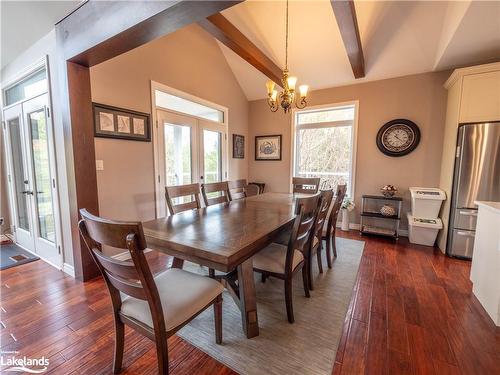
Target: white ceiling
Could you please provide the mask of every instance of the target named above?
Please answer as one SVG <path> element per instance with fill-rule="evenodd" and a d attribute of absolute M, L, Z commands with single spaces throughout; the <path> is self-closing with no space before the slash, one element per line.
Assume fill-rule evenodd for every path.
<path fill-rule="evenodd" d="M 426 72 L 443 70 L 465 65 L 500 60 L 500 2 L 464 1 L 460 2 L 378 1 L 356 1 L 355 3 L 365 62 L 366 77 L 358 80 L 354 78 L 329 0 L 311 1 L 290 1 L 289 70 L 298 77 L 300 84 L 309 84 L 312 90 Z M 223 15 L 275 62 L 281 68 L 284 64 L 285 1 L 245 1 L 224 11 Z M 266 77 L 226 47 L 219 43 L 226 58 L 248 99 L 254 100 L 266 97 L 265 83 Z"/>
<path fill-rule="evenodd" d="M 78 6 L 81 1 L 10 1 L 0 0 L 1 38 L 1 66 L 2 68 L 17 57 L 30 46 L 50 31 L 59 20 L 63 18 Z"/>

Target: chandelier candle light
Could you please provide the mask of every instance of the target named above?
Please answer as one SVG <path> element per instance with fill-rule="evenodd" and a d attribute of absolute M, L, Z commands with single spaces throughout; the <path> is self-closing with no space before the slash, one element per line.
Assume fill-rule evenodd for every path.
<path fill-rule="evenodd" d="M 306 107 L 307 103 L 306 99 L 308 90 L 308 85 L 303 85 L 299 86 L 299 98 L 296 97 L 296 91 L 295 89 L 297 81 L 297 77 L 289 76 L 288 65 L 288 33 L 289 29 L 288 24 L 288 0 L 286 2 L 286 33 L 285 56 L 285 67 L 282 73 L 282 83 L 283 91 L 278 94 L 278 92 L 275 88 L 275 82 L 270 80 L 266 84 L 268 96 L 268 104 L 272 112 L 276 112 L 281 105 L 285 113 L 288 113 L 292 107 L 294 103 L 297 108 L 301 109 Z"/>

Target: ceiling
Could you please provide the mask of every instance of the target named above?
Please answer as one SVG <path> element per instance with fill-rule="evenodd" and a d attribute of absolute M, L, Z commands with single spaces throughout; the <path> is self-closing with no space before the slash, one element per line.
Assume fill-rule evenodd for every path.
<path fill-rule="evenodd" d="M 355 1 L 358 23 L 365 61 L 365 78 L 355 80 L 329 0 L 311 1 L 290 1 L 289 10 L 290 23 L 289 44 L 289 70 L 299 78 L 299 84 L 308 84 L 312 90 L 433 71 L 438 71 L 466 65 L 500 60 L 500 2 L 464 1 L 460 2 L 378 1 Z M 280 67 L 284 66 L 285 24 L 285 1 L 246 1 L 223 11 L 223 15 Z M 225 57 L 249 100 L 266 98 L 265 84 L 267 78 L 228 48 L 219 43 Z"/>
<path fill-rule="evenodd" d="M 81 1 L 10 1 L 0 0 L 1 40 L 1 66 L 2 68 L 12 61 L 53 28 L 55 23 L 63 18 L 78 6 Z"/>

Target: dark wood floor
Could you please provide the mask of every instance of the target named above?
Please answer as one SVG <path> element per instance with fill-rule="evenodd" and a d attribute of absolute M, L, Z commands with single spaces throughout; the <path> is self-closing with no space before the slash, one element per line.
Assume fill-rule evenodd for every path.
<path fill-rule="evenodd" d="M 468 278 L 470 263 L 445 257 L 437 250 L 411 245 L 403 238 L 397 243 L 383 239 L 363 237 L 366 244 L 353 297 L 346 319 L 333 374 L 500 374 L 500 334 L 471 293 L 471 285 Z M 44 355 L 50 359 L 49 374 L 109 374 L 111 369 L 113 338 L 109 298 L 103 280 L 95 280 L 84 284 L 76 281 L 40 261 L 0 271 L 1 285 L 0 337 L 2 351 L 18 350 L 21 355 L 36 357 Z M 175 335 L 169 341 L 170 368 L 172 374 L 232 374 L 232 371 Z M 125 374 L 155 374 L 156 360 L 153 343 L 130 330 L 126 331 Z M 152 254 L 152 264 L 158 269 L 167 266 L 169 258 Z M 357 232 L 350 232 L 341 236 L 359 239 Z"/>

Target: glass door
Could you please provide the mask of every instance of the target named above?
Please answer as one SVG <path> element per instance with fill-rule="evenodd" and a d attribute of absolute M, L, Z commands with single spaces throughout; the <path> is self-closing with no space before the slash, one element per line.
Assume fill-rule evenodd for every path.
<path fill-rule="evenodd" d="M 62 258 L 57 246 L 56 225 L 59 221 L 56 216 L 57 208 L 57 195 L 55 179 L 54 152 L 52 148 L 52 129 L 48 112 L 48 95 L 44 94 L 4 111 L 6 120 L 5 125 L 7 152 L 9 156 L 9 179 L 11 187 L 11 202 L 13 202 L 14 232 L 16 243 L 35 253 L 44 259 L 59 267 L 62 265 Z"/>
<path fill-rule="evenodd" d="M 227 179 L 226 164 L 226 144 L 227 138 L 224 125 L 186 115 L 179 114 L 157 109 L 156 113 L 158 126 L 156 135 L 157 147 L 157 168 L 158 172 L 157 181 L 157 204 L 158 218 L 167 214 L 164 192 L 165 187 L 195 183 L 208 183 L 220 181 Z M 180 200 L 177 204 L 185 202 Z"/>
<path fill-rule="evenodd" d="M 32 201 L 30 200 L 31 188 L 29 181 L 27 163 L 28 159 L 24 143 L 25 136 L 23 122 L 22 105 L 17 105 L 4 111 L 4 116 L 5 120 L 4 125 L 6 151 L 6 155 L 8 163 L 8 176 L 10 195 L 10 203 L 12 215 L 15 240 L 19 245 L 35 253 L 33 230 L 30 215 Z"/>
<path fill-rule="evenodd" d="M 165 186 L 171 186 L 188 184 L 198 182 L 197 141 L 197 120 L 190 117 L 172 113 L 165 111 L 157 110 L 158 132 L 157 131 L 159 153 L 160 157 L 158 161 L 159 172 L 158 182 L 162 192 L 161 196 L 164 196 L 164 191 Z M 159 211 L 160 216 L 166 216 L 165 204 L 162 204 Z"/>

